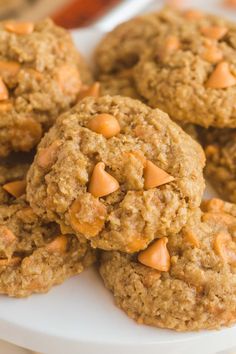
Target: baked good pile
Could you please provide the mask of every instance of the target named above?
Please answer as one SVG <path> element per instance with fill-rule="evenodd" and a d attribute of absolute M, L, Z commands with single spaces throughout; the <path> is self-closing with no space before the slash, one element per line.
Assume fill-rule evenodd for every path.
<path fill-rule="evenodd" d="M 58 27 L 49 19 L 38 23 L 6 21 L 0 24 L 0 292 L 9 296 L 20 297 L 46 292 L 53 286 L 95 264 L 106 286 L 113 293 L 116 304 L 138 323 L 182 331 L 218 328 L 236 323 L 236 203 L 236 164 L 234 154 L 236 147 L 236 25 L 225 20 L 196 10 L 179 11 L 168 9 L 136 18 L 120 25 L 102 39 L 94 53 L 96 73 L 92 73 L 82 56 L 76 49 L 68 32 Z M 204 167 L 206 162 L 205 174 L 223 199 L 202 200 L 205 186 Z"/>

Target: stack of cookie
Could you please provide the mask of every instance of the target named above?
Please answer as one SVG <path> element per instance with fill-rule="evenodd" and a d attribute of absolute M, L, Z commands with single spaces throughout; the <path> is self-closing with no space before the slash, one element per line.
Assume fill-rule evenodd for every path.
<path fill-rule="evenodd" d="M 101 91 L 106 94 L 119 94 L 137 98 L 151 107 L 163 110 L 188 133 L 203 144 L 207 156 L 206 175 L 219 193 L 228 201 L 236 202 L 236 166 L 235 162 L 236 134 L 235 130 L 236 124 L 236 25 L 221 18 L 205 14 L 200 11 L 190 10 L 181 12 L 165 9 L 160 12 L 139 17 L 120 25 L 105 37 L 96 50 L 97 75 L 101 83 Z M 179 233 L 156 231 L 156 239 L 143 251 L 132 254 L 130 249 L 122 249 L 117 247 L 115 252 L 104 252 L 101 257 L 100 272 L 106 285 L 114 294 L 117 303 L 127 314 L 141 323 L 179 330 L 187 330 L 217 327 L 235 322 L 236 314 L 236 290 L 235 286 L 236 248 L 234 231 L 236 224 L 236 206 L 218 199 L 214 199 L 204 203 L 185 221 Z M 159 154 L 155 154 L 157 164 L 160 168 Z M 171 154 L 175 161 L 176 157 L 172 149 Z M 171 216 L 168 212 L 167 220 L 171 221 Z M 164 167 L 164 171 L 174 173 Z M 167 182 L 166 187 L 174 182 Z"/>
<path fill-rule="evenodd" d="M 233 324 L 236 319 L 236 245 L 234 240 L 236 225 L 236 205 L 214 199 L 201 204 L 205 185 L 203 174 L 205 156 L 200 145 L 174 121 L 180 122 L 188 132 L 197 137 L 197 129 L 188 123 L 203 124 L 205 114 L 207 125 L 222 121 L 221 109 L 223 100 L 232 107 L 225 108 L 228 113 L 233 111 L 234 76 L 230 64 L 225 60 L 219 64 L 209 61 L 208 53 L 220 52 L 218 41 L 231 32 L 221 20 L 205 16 L 199 12 L 189 11 L 182 14 L 170 10 L 132 20 L 120 26 L 107 36 L 98 47 L 96 56 L 101 92 L 97 83 L 92 84 L 92 77 L 85 63 L 74 47 L 68 34 L 48 20 L 38 24 L 6 22 L 0 27 L 0 86 L 2 121 L 0 132 L 1 178 L 0 203 L 0 293 L 22 297 L 37 292 L 46 292 L 52 286 L 81 271 L 99 258 L 99 269 L 106 286 L 113 292 L 117 304 L 131 317 L 141 323 L 178 330 L 195 330 Z M 228 88 L 213 88 L 219 69 L 221 81 L 226 77 Z M 226 43 L 234 43 L 232 35 L 222 43 L 222 50 L 228 51 Z M 217 39 L 207 33 L 223 33 L 222 27 L 225 33 Z"/>

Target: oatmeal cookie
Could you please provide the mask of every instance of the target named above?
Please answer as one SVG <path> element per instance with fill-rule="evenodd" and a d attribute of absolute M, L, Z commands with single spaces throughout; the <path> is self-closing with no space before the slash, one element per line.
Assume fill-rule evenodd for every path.
<path fill-rule="evenodd" d="M 161 111 L 152 109 L 137 100 L 118 96 L 105 96 L 98 98 L 86 98 L 71 110 L 58 118 L 55 124 L 42 140 L 39 146 L 37 154 L 28 174 L 27 198 L 35 212 L 45 219 L 59 223 L 63 232 L 70 231 L 91 240 L 91 246 L 109 250 L 113 249 L 128 252 L 133 252 L 144 248 L 155 238 L 178 232 L 187 221 L 191 211 L 199 206 L 204 188 L 202 170 L 205 160 L 202 149 L 177 125 L 169 119 L 168 115 Z"/>
<path fill-rule="evenodd" d="M 158 327 L 172 329 L 180 331 L 186 331 L 217 328 L 233 324 L 236 320 L 236 245 L 235 241 L 236 219 L 236 206 L 217 199 L 204 202 L 202 214 L 200 210 L 190 219 L 188 223 L 179 234 L 155 241 L 144 251 L 138 254 L 130 255 L 114 251 L 102 253 L 100 268 L 100 273 L 107 288 L 113 292 L 116 304 L 121 308 L 132 318 L 138 322 Z"/>
<path fill-rule="evenodd" d="M 236 110 L 235 106 L 236 94 L 236 25 L 217 17 L 197 12 L 189 17 L 189 13 L 176 11 L 174 20 L 169 25 L 168 29 L 154 38 L 139 62 L 134 69 L 134 78 L 138 92 L 147 99 L 149 105 L 165 110 L 173 119 L 185 123 L 194 123 L 206 127 L 212 126 L 217 127 L 236 127 Z"/>
<path fill-rule="evenodd" d="M 0 157 L 8 155 L 12 151 L 29 151 L 39 142 L 43 132 L 51 126 L 59 113 L 66 110 L 75 103 L 79 92 L 85 83 L 90 83 L 91 77 L 89 70 L 80 55 L 77 51 L 68 32 L 52 23 L 48 18 L 38 23 L 5 21 L 0 23 L 0 110 L 1 114 L 0 131 Z"/>
<path fill-rule="evenodd" d="M 210 182 L 219 194 L 224 198 L 229 201 L 236 203 L 236 133 L 236 129 L 222 129 L 213 128 L 206 130 L 202 128 L 199 132 L 206 156 L 206 161 L 205 173 Z"/>
<path fill-rule="evenodd" d="M 93 263 L 95 259 L 95 254 L 86 242 L 80 242 L 74 235 L 61 235 L 57 224 L 53 223 L 43 223 L 36 215 L 24 199 L 20 198 L 9 205 L 0 204 L 0 293 L 11 296 L 20 297 L 28 296 L 34 293 L 40 293 L 47 292 L 54 285 L 61 283 L 72 275 L 79 274 L 86 267 Z"/>

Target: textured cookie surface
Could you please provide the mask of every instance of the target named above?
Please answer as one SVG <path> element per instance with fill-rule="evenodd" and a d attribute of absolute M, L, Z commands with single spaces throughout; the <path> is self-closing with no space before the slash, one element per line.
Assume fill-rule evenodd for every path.
<path fill-rule="evenodd" d="M 86 242 L 80 243 L 76 237 L 71 235 L 61 235 L 57 225 L 53 223 L 48 224 L 44 223 L 37 217 L 29 206 L 21 197 L 10 205 L 0 204 L 0 293 L 18 297 L 28 296 L 34 293 L 39 293 L 46 292 L 54 285 L 61 283 L 69 277 L 83 271 L 84 267 L 89 266 L 95 259 L 95 255 Z"/>
<path fill-rule="evenodd" d="M 216 199 L 204 203 L 203 207 L 204 213 L 195 215 L 181 233 L 169 237 L 167 245 L 170 256 L 170 268 L 168 272 L 161 272 L 138 262 L 137 255 L 128 255 L 117 252 L 103 252 L 101 260 L 100 272 L 107 288 L 113 292 L 116 303 L 121 308 L 132 318 L 140 323 L 182 331 L 218 328 L 222 326 L 230 325 L 236 321 L 236 246 L 234 238 L 236 227 L 236 206 Z"/>
<path fill-rule="evenodd" d="M 224 198 L 229 201 L 236 203 L 236 161 L 235 157 L 236 151 L 236 133 L 235 129 L 221 129 L 213 128 L 207 130 L 201 129 L 199 133 L 203 144 L 207 160 L 205 169 L 205 173 L 210 182 L 215 188 L 218 193 Z"/>
<path fill-rule="evenodd" d="M 89 83 L 92 77 L 86 65 L 74 46 L 70 36 L 65 30 L 53 24 L 52 20 L 45 20 L 36 24 L 30 23 L 17 23 L 10 21 L 0 22 L 0 109 L 1 114 L 0 131 L 0 156 L 4 156 L 13 151 L 28 151 L 38 143 L 44 130 L 51 126 L 58 114 L 74 104 L 83 83 Z"/>
<path fill-rule="evenodd" d="M 172 118 L 181 122 L 190 122 L 204 126 L 227 127 L 236 127 L 236 111 L 235 107 L 236 93 L 236 62 L 235 58 L 236 48 L 236 26 L 220 18 L 203 14 L 191 18 L 185 13 L 167 13 L 168 26 L 159 35 L 152 39 L 148 48 L 134 69 L 134 75 L 137 89 L 140 94 L 148 100 L 149 105 L 165 110 Z"/>
<path fill-rule="evenodd" d="M 61 116 L 41 142 L 33 164 L 28 174 L 27 198 L 35 212 L 44 218 L 58 222 L 63 230 L 72 230 L 79 236 L 84 236 L 91 240 L 92 246 L 105 249 L 113 249 L 133 252 L 143 248 L 155 238 L 178 232 L 187 221 L 190 212 L 200 204 L 204 185 L 202 174 L 204 159 L 202 148 L 194 141 L 162 111 L 152 109 L 138 101 L 130 98 L 105 96 L 100 98 L 86 98 L 70 111 Z M 101 115 L 107 114 L 118 124 L 120 131 L 114 136 L 108 138 L 88 127 Z M 160 174 L 167 177 L 166 183 L 148 184 L 148 173 L 155 173 L 159 183 Z M 101 190 L 104 186 L 104 177 L 106 186 L 114 189 L 101 195 Z"/>

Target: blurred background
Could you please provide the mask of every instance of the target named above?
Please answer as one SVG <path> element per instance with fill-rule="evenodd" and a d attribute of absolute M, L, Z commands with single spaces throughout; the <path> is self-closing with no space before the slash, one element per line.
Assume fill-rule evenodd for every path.
<path fill-rule="evenodd" d="M 137 13 L 141 11 L 147 11 L 163 5 L 163 2 L 175 7 L 191 7 L 189 6 L 201 7 L 201 3 L 204 3 L 205 8 L 207 4 L 211 10 L 215 7 L 215 12 L 224 11 L 231 17 L 236 17 L 236 0 L 192 0 L 168 0 L 164 1 L 160 0 L 0 0 L 0 20 L 7 18 L 16 18 L 20 20 L 38 20 L 47 16 L 52 17 L 56 23 L 68 29 L 72 29 L 93 24 L 98 20 L 116 10 L 123 9 L 122 13 L 124 15 L 130 12 Z"/>

